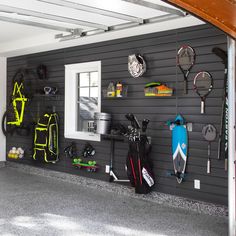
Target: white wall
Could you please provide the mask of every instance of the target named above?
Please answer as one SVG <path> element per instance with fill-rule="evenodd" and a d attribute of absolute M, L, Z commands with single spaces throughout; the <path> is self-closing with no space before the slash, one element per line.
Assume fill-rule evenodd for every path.
<path fill-rule="evenodd" d="M 4 57 L 0 57 L 0 122 L 6 109 L 6 79 L 7 81 L 6 74 L 6 58 Z M 6 138 L 1 130 L 0 131 L 0 161 L 5 161 L 6 159 Z"/>

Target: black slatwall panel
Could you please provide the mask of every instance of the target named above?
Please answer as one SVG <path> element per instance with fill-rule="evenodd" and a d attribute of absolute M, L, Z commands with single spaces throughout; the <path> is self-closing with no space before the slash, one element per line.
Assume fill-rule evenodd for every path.
<path fill-rule="evenodd" d="M 153 190 L 216 203 L 227 204 L 227 174 L 224 170 L 224 160 L 217 160 L 217 139 L 211 144 L 212 156 L 212 174 L 206 174 L 207 152 L 207 143 L 203 138 L 201 132 L 203 126 L 208 123 L 214 124 L 219 132 L 223 87 L 224 67 L 219 58 L 212 54 L 211 49 L 216 45 L 226 50 L 226 36 L 218 30 L 208 25 L 200 26 L 120 39 L 99 43 L 11 58 L 8 59 L 8 98 L 11 90 L 11 79 L 17 69 L 21 67 L 26 67 L 34 70 L 41 63 L 47 65 L 49 72 L 49 81 L 40 81 L 31 77 L 27 82 L 31 87 L 33 92 L 38 88 L 46 86 L 57 86 L 59 90 L 59 96 L 52 98 L 34 96 L 27 109 L 27 119 L 35 122 L 40 114 L 48 107 L 54 106 L 60 117 L 60 161 L 56 165 L 35 163 L 31 158 L 32 146 L 32 136 L 27 137 L 13 136 L 7 138 L 7 151 L 13 146 L 21 146 L 26 148 L 27 155 L 24 159 L 19 161 L 32 165 L 102 180 L 107 181 L 109 177 L 105 172 L 105 165 L 109 163 L 110 143 L 107 139 L 100 142 L 91 142 L 96 149 L 97 153 L 95 158 L 101 167 L 98 173 L 88 173 L 84 170 L 74 169 L 71 165 L 71 160 L 65 158 L 63 150 L 72 140 L 65 139 L 63 135 L 64 131 L 64 65 L 68 64 L 98 60 L 102 60 L 102 88 L 106 88 L 111 80 L 115 82 L 120 81 L 128 85 L 128 97 L 120 99 L 102 99 L 102 111 L 112 113 L 114 122 L 120 122 L 128 124 L 124 116 L 128 111 L 136 114 L 139 120 L 147 117 L 151 121 L 147 132 L 152 138 L 153 147 L 151 156 L 154 162 L 154 170 L 157 182 Z M 167 171 L 173 169 L 171 151 L 171 133 L 165 123 L 169 119 L 173 120 L 178 113 L 182 114 L 187 121 L 193 123 L 193 131 L 189 133 L 189 157 L 187 165 L 187 174 L 186 181 L 179 185 L 173 177 L 167 177 Z M 196 53 L 196 64 L 189 75 L 188 84 L 188 94 L 183 96 L 183 76 L 176 64 L 176 52 L 184 43 L 192 46 Z M 200 115 L 200 99 L 193 91 L 193 78 L 196 73 L 204 70 L 209 71 L 214 79 L 214 88 L 207 99 L 206 104 L 206 114 Z M 161 81 L 174 88 L 176 93 L 173 97 L 159 98 L 144 97 L 143 89 L 145 84 L 154 81 Z M 132 79 L 127 70 L 127 56 L 134 53 L 139 53 L 144 56 L 147 63 L 147 71 L 142 78 Z M 125 177 L 124 165 L 127 152 L 127 142 L 115 142 L 115 170 L 120 177 Z M 201 190 L 195 190 L 192 183 L 195 178 L 201 180 Z M 75 141 L 78 151 L 82 149 L 86 141 Z"/>

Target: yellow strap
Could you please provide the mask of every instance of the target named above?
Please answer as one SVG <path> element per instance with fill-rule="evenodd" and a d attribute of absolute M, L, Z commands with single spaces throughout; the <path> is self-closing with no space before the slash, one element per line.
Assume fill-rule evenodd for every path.
<path fill-rule="evenodd" d="M 36 160 L 36 152 L 37 150 L 45 152 L 44 153 L 44 159 L 47 163 L 48 162 L 46 157 L 46 153 L 45 149 L 39 148 L 34 148 L 34 150 L 33 159 Z"/>
<path fill-rule="evenodd" d="M 42 131 L 47 131 L 47 128 L 42 128 L 38 127 L 35 129 L 34 144 L 37 146 L 46 147 L 48 142 L 47 137 L 46 135 L 46 138 L 45 143 L 37 143 L 37 130 L 41 132 Z"/>

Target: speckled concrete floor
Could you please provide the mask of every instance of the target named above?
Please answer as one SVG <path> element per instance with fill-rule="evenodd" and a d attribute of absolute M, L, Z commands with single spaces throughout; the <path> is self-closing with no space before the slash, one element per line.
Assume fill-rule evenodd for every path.
<path fill-rule="evenodd" d="M 12 235 L 32 236 L 36 235 L 43 236 L 73 236 L 82 235 L 89 236 L 94 235 L 98 236 L 102 235 L 149 236 L 167 236 L 171 235 L 176 236 L 180 235 L 197 236 L 208 236 L 227 235 L 227 219 L 205 215 L 186 210 L 173 208 L 138 199 L 136 199 L 103 190 L 88 188 L 44 177 L 22 173 L 9 168 L 0 168 L 0 236 L 14 236 Z"/>

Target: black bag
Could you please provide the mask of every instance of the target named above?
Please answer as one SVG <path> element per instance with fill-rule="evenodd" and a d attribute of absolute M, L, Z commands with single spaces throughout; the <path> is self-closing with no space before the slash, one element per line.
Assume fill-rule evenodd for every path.
<path fill-rule="evenodd" d="M 34 151 L 33 158 L 34 160 L 38 160 L 46 162 L 56 163 L 58 161 L 59 157 L 58 136 L 58 117 L 56 113 L 49 114 L 45 113 L 39 120 L 35 128 L 34 141 Z"/>
<path fill-rule="evenodd" d="M 146 136 L 147 135 L 141 135 L 140 139 L 139 141 L 131 142 L 129 144 L 129 148 L 128 155 L 126 161 L 127 171 L 127 175 L 130 181 L 131 185 L 131 186 L 135 187 L 135 191 L 136 193 L 145 194 L 150 192 L 154 184 L 154 175 L 152 171 L 152 163 L 150 158 L 149 157 L 149 153 L 151 149 L 151 145 L 150 145 Z"/>

